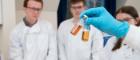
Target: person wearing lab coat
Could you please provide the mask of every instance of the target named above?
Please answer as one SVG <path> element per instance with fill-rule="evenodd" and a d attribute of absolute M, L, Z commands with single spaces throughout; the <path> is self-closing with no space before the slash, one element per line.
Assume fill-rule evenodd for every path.
<path fill-rule="evenodd" d="M 81 12 L 85 10 L 85 1 L 83 0 L 70 0 L 70 6 L 71 12 L 73 17 L 70 19 L 63 21 L 60 25 L 58 31 L 58 44 L 59 50 L 58 54 L 59 56 L 59 60 L 105 60 L 105 56 L 106 56 L 103 49 L 103 38 L 102 34 L 99 30 L 92 26 L 90 26 L 89 37 L 88 41 L 84 41 L 82 38 L 82 33 L 84 28 L 82 27 L 79 32 L 75 35 L 74 36 L 71 32 L 74 26 L 79 23 L 80 19 L 79 16 Z"/>
<path fill-rule="evenodd" d="M 57 60 L 57 48 L 56 35 L 52 27 L 52 25 L 44 20 L 42 20 L 38 18 L 41 11 L 43 7 L 43 1 L 41 0 L 25 0 L 24 3 L 24 10 L 26 15 L 23 19 L 14 29 L 11 34 L 10 41 L 11 41 L 10 48 L 9 56 L 9 60 Z"/>
<path fill-rule="evenodd" d="M 80 14 L 80 19 L 82 19 L 84 15 L 87 15 L 88 16 L 88 20 L 87 18 L 85 24 L 89 24 L 94 26 L 100 30 L 107 33 L 111 35 L 113 35 L 118 39 L 122 38 L 120 39 L 124 40 L 122 41 L 132 48 L 136 49 L 140 51 L 140 45 L 139 47 L 140 42 L 139 38 L 140 32 L 140 27 L 134 26 L 136 25 L 128 24 L 128 22 L 124 21 L 118 21 L 112 16 L 111 15 L 104 7 L 98 7 L 96 8 L 91 8 L 85 11 Z"/>
<path fill-rule="evenodd" d="M 123 40 L 119 39 L 117 41 L 117 37 L 116 39 L 115 36 L 111 38 L 110 38 L 107 43 L 105 47 L 105 49 L 109 49 L 107 50 L 112 53 L 110 58 L 112 58 L 109 60 L 139 60 L 140 58 L 140 51 L 137 49 L 135 49 L 129 46 L 125 43 L 123 43 Z M 140 24 L 138 24 L 140 19 L 139 20 L 139 16 L 136 10 L 133 6 L 124 6 L 120 8 L 116 11 L 116 19 L 120 21 L 126 21 L 130 24 L 139 26 L 138 25 Z"/>

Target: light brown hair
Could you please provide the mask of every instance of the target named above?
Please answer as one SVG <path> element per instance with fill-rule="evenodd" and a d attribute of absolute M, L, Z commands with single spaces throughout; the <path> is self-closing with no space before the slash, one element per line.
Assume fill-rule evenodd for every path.
<path fill-rule="evenodd" d="M 24 0 L 23 6 L 26 7 L 27 7 L 27 5 L 30 0 Z M 36 1 L 40 3 L 41 3 L 41 4 L 43 8 L 43 0 L 34 0 L 32 1 Z"/>
<path fill-rule="evenodd" d="M 70 0 L 70 5 L 73 4 L 75 4 L 79 2 L 83 2 L 84 5 L 86 5 L 86 1 L 84 0 Z"/>

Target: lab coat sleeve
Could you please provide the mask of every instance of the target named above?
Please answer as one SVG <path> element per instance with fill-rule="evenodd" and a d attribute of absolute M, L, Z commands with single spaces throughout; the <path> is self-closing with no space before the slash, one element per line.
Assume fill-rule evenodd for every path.
<path fill-rule="evenodd" d="M 103 35 L 99 30 L 95 29 L 93 29 L 97 31 L 94 31 L 94 35 L 92 39 L 93 39 L 92 49 L 92 53 L 91 57 L 92 55 L 92 60 L 107 60 L 109 59 L 105 56 L 108 56 L 104 53 L 106 52 L 104 48 L 103 47 Z"/>
<path fill-rule="evenodd" d="M 123 42 L 127 44 L 131 47 L 135 49 L 136 49 L 140 50 L 140 45 L 139 47 L 140 43 L 140 27 L 135 27 L 137 26 L 130 25 L 129 31 L 128 32 L 126 36 L 125 37 Z"/>
<path fill-rule="evenodd" d="M 63 31 L 64 33 L 63 29 L 65 28 L 61 27 L 64 25 L 61 24 L 58 30 L 58 36 L 57 34 L 58 40 L 58 50 L 59 60 L 66 60 L 65 50 L 65 46 L 64 41 L 65 39 L 64 38 L 65 34 L 64 36 Z"/>
<path fill-rule="evenodd" d="M 22 45 L 19 38 L 19 34 L 18 36 L 16 31 L 13 31 L 10 36 L 10 42 L 11 40 L 9 51 L 9 60 L 23 60 L 23 52 Z"/>
<path fill-rule="evenodd" d="M 107 56 L 108 60 L 110 60 L 112 56 L 112 52 L 114 52 L 112 50 L 114 46 L 117 41 L 116 39 L 118 39 L 114 36 L 112 37 L 108 40 L 106 46 L 105 44 L 104 48 L 106 52 L 105 52 Z"/>
<path fill-rule="evenodd" d="M 57 46 L 56 33 L 51 27 L 49 30 L 50 35 L 49 33 L 49 42 L 48 45 L 49 43 L 48 47 L 49 45 L 48 50 L 47 56 L 48 55 L 46 58 L 46 60 L 58 60 L 57 53 Z"/>

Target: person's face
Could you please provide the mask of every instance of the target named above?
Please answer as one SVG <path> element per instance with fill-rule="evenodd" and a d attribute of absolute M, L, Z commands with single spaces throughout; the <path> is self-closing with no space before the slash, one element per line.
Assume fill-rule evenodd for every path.
<path fill-rule="evenodd" d="M 30 0 L 29 0 L 27 4 L 27 7 L 25 7 L 25 12 L 27 20 L 29 20 L 30 23 L 34 23 L 38 18 L 42 9 L 42 7 L 41 3 L 36 1 Z"/>
<path fill-rule="evenodd" d="M 71 4 L 71 8 L 70 6 L 71 10 L 71 12 L 73 17 L 79 19 L 79 16 L 81 12 L 85 10 L 85 4 L 84 6 L 83 2 L 77 2 L 79 3 Z"/>
<path fill-rule="evenodd" d="M 118 20 L 122 20 L 120 21 L 124 20 L 131 24 L 135 25 L 137 23 L 135 19 L 133 17 L 126 13 L 118 13 L 116 16 L 117 21 Z"/>

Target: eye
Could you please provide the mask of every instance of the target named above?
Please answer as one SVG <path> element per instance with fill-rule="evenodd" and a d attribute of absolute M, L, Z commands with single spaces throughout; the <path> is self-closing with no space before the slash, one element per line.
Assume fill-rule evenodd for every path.
<path fill-rule="evenodd" d="M 131 19 L 135 19 L 133 18 L 126 18 L 123 20 L 130 21 Z"/>

